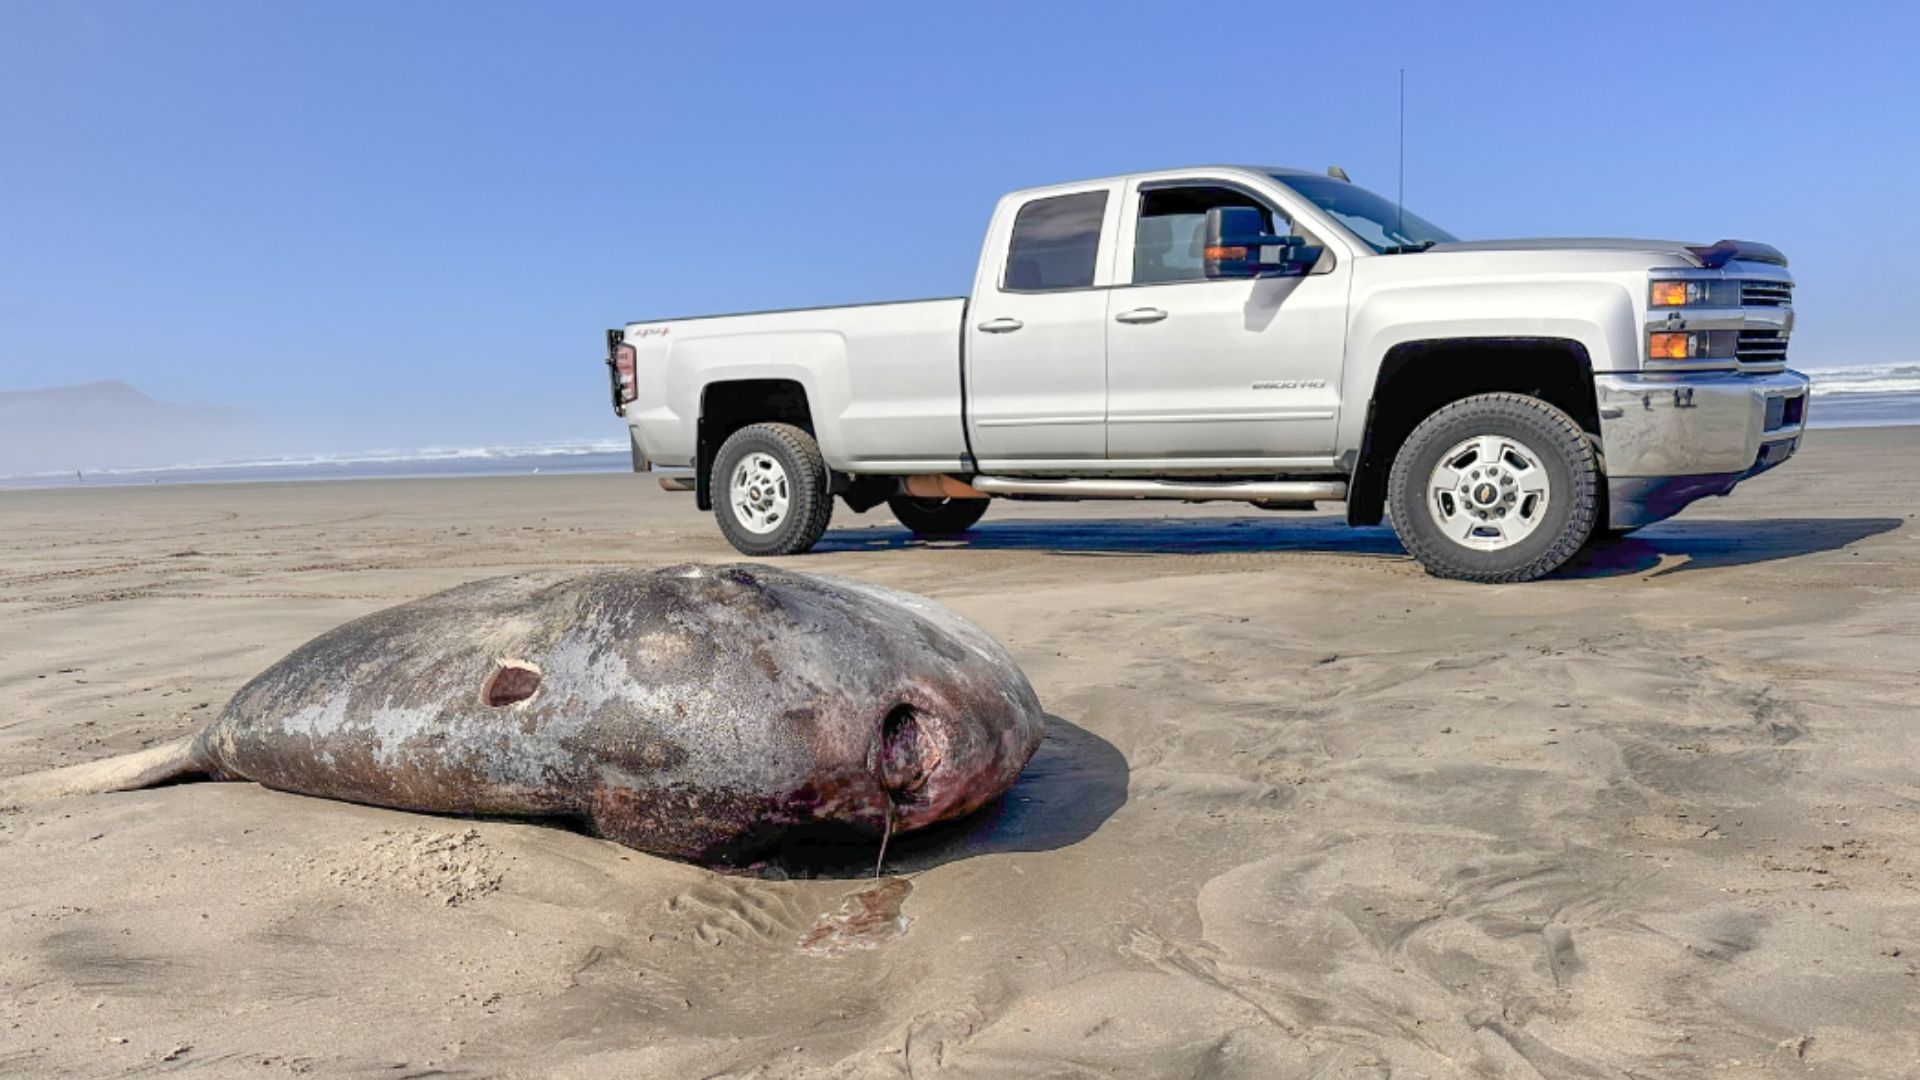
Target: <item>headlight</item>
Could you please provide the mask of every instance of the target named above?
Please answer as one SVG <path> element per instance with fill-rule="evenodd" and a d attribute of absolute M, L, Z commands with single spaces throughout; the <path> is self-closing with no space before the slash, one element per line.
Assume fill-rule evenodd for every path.
<path fill-rule="evenodd" d="M 1682 279 L 1678 280 L 1656 280 L 1651 283 L 1649 303 L 1652 308 L 1705 307 L 1738 307 L 1741 303 L 1738 282 L 1713 280 Z"/>

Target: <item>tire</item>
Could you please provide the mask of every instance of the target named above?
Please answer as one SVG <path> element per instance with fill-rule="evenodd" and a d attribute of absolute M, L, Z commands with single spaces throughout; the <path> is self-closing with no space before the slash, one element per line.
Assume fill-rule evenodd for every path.
<path fill-rule="evenodd" d="M 1418 425 L 1397 453 L 1389 479 L 1389 504 L 1393 527 L 1407 549 L 1433 576 L 1484 583 L 1522 582 L 1537 579 L 1560 567 L 1580 549 L 1595 529 L 1602 497 L 1597 457 L 1591 439 L 1567 413 L 1540 399 L 1511 392 L 1473 396 L 1444 406 Z"/>
<path fill-rule="evenodd" d="M 812 548 L 826 530 L 833 508 L 826 467 L 814 437 L 799 427 L 782 423 L 762 423 L 740 428 L 724 442 L 714 460 L 710 481 L 714 510 L 721 532 L 736 550 L 752 556 L 780 556 L 801 554 Z"/>
<path fill-rule="evenodd" d="M 897 520 L 917 536 L 928 537 L 956 536 L 963 533 L 981 519 L 987 509 L 989 500 L 977 499 L 920 498 L 903 494 L 896 494 L 888 498 L 888 504 Z"/>

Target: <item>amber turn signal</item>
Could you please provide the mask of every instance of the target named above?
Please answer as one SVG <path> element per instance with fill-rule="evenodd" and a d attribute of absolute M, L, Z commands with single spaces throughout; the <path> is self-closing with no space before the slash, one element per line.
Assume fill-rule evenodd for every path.
<path fill-rule="evenodd" d="M 1652 333 L 1649 338 L 1649 354 L 1650 358 L 1681 360 L 1689 359 L 1692 355 L 1692 335 L 1688 333 L 1669 333 Z"/>
<path fill-rule="evenodd" d="M 1248 249 L 1244 246 L 1212 246 L 1204 249 L 1204 258 L 1208 260 L 1220 261 L 1243 260 L 1247 258 Z"/>
<path fill-rule="evenodd" d="M 1652 283 L 1651 299 L 1652 307 L 1675 307 L 1687 305 L 1688 300 L 1687 284 L 1682 281 L 1662 281 Z"/>

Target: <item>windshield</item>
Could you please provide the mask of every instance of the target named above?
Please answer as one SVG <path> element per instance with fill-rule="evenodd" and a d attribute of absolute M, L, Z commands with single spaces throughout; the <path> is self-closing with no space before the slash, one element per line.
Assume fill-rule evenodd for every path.
<path fill-rule="evenodd" d="M 1351 183 L 1329 177 L 1276 173 L 1273 178 L 1293 190 L 1333 217 L 1377 252 L 1390 254 L 1425 250 L 1437 243 L 1455 241 L 1456 237 L 1385 198 Z"/>

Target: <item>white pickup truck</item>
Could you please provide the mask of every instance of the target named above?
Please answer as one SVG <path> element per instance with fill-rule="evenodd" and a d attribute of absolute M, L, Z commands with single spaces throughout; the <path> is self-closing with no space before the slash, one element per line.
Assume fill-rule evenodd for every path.
<path fill-rule="evenodd" d="M 663 484 L 693 489 L 735 548 L 752 555 L 798 554 L 817 543 L 838 496 L 858 513 L 884 503 L 916 534 L 957 535 L 979 520 L 990 498 L 1236 500 L 1279 511 L 1344 500 L 1349 523 L 1369 526 L 1388 514 L 1405 547 L 1434 575 L 1488 582 L 1531 580 L 1557 568 L 1592 537 L 1657 521 L 1784 460 L 1797 449 L 1806 417 L 1808 379 L 1786 367 L 1793 283 L 1781 253 L 1765 245 L 1725 240 L 1710 246 L 1628 239 L 1462 241 L 1332 170 L 1329 175 L 1266 167 L 1201 167 L 1090 180 L 1016 192 L 1001 199 L 992 217 L 970 297 L 641 322 L 607 332 L 614 406 L 630 427 L 635 467 L 691 466 L 691 478 Z"/>

